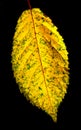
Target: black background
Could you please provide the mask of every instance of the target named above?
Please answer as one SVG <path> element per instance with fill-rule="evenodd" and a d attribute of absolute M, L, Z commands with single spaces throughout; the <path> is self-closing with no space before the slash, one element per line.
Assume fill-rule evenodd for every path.
<path fill-rule="evenodd" d="M 55 130 L 59 129 L 59 130 L 75 128 L 80 129 L 80 104 L 81 100 L 80 95 L 80 86 L 81 88 L 80 79 L 80 61 L 81 57 L 80 52 L 80 43 L 81 41 L 79 35 L 80 37 L 80 7 L 78 1 L 76 1 L 72 3 L 68 0 L 69 1 L 56 0 L 58 1 L 48 0 L 31 0 L 31 4 L 32 8 L 36 7 L 41 9 L 45 14 L 51 18 L 53 22 L 58 28 L 58 30 L 63 37 L 67 47 L 68 53 L 69 51 L 70 73 L 70 83 L 68 87 L 67 93 L 64 99 L 59 108 L 58 115 L 58 122 L 54 123 L 52 120 L 46 113 L 31 105 L 20 92 L 14 78 L 13 79 L 13 74 L 11 66 L 11 52 L 13 36 L 15 31 L 15 27 L 17 23 L 17 21 L 19 17 L 23 11 L 29 8 L 27 2 L 27 0 L 11 0 L 13 1 L 7 0 L 3 0 L 1 1 L 0 2 L 0 51 L 0 78 L 1 82 L 0 86 L 1 104 L 1 111 L 0 111 L 2 116 L 0 116 L 3 124 L 3 128 L 5 126 L 11 129 L 16 129 L 17 127 L 29 130 L 33 127 L 33 129 L 37 130 L 39 129 L 44 130 Z"/>

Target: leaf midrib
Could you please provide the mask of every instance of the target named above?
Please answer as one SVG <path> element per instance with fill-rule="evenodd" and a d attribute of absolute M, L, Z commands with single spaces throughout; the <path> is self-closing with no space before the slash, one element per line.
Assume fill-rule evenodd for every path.
<path fill-rule="evenodd" d="M 50 107 L 52 107 L 52 105 L 50 97 L 46 86 L 46 82 L 45 78 L 44 71 L 41 59 L 39 47 L 38 42 L 36 35 L 35 24 L 34 25 L 34 20 L 31 8 L 30 10 L 31 16 L 32 19 L 34 32 L 37 45 L 39 58 L 41 66 L 42 73 L 44 78 L 44 81 L 47 93 L 48 98 L 50 103 Z"/>

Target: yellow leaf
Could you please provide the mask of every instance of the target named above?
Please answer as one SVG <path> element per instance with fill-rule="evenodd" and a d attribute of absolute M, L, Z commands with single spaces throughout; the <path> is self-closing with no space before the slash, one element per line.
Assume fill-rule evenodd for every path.
<path fill-rule="evenodd" d="M 36 8 L 31 9 L 33 10 L 28 10 L 24 11 L 18 20 L 16 28 L 16 31 L 13 38 L 12 57 L 12 68 L 16 81 L 19 85 L 20 90 L 29 101 L 34 105 L 43 110 L 51 116 L 54 122 L 58 121 L 57 120 L 57 111 L 59 106 L 67 91 L 67 86 L 69 83 L 69 74 L 68 69 L 69 71 L 68 53 L 66 49 L 66 47 L 62 37 L 57 30 L 57 27 L 53 24 L 51 19 L 48 17 L 44 16 L 43 12 L 40 9 Z"/>

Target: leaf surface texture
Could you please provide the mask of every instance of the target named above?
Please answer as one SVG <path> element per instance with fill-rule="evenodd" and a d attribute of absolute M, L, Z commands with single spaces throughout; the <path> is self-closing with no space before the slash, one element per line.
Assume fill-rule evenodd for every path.
<path fill-rule="evenodd" d="M 16 81 L 19 85 L 20 90 L 29 101 L 34 105 L 48 113 L 52 118 L 55 121 L 57 121 L 57 114 L 58 106 L 59 106 L 67 91 L 67 86 L 69 83 L 69 71 L 68 73 L 69 68 L 68 55 L 64 41 L 62 37 L 57 30 L 57 27 L 53 24 L 51 19 L 43 14 L 43 12 L 38 8 L 33 8 L 32 10 L 28 10 L 24 11 L 18 20 L 15 33 L 13 38 L 12 57 L 12 67 Z"/>

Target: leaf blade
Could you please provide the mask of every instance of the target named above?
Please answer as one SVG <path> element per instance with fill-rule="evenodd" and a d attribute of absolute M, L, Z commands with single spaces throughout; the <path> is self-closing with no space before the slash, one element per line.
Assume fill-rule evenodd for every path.
<path fill-rule="evenodd" d="M 66 49 L 66 47 L 61 36 L 58 32 L 56 26 L 55 27 L 49 17 L 45 17 L 43 13 L 39 9 L 35 8 L 36 9 L 32 9 L 32 13 L 30 10 L 25 11 L 21 16 L 18 21 L 18 23 L 16 27 L 16 31 L 13 40 L 12 62 L 12 68 L 14 72 L 14 77 L 16 78 L 16 82 L 19 84 L 20 90 L 31 102 L 33 104 L 45 111 L 52 117 L 54 121 L 57 121 L 57 111 L 58 107 L 65 95 L 69 81 L 68 64 L 69 64 L 68 59 L 68 53 Z"/>

